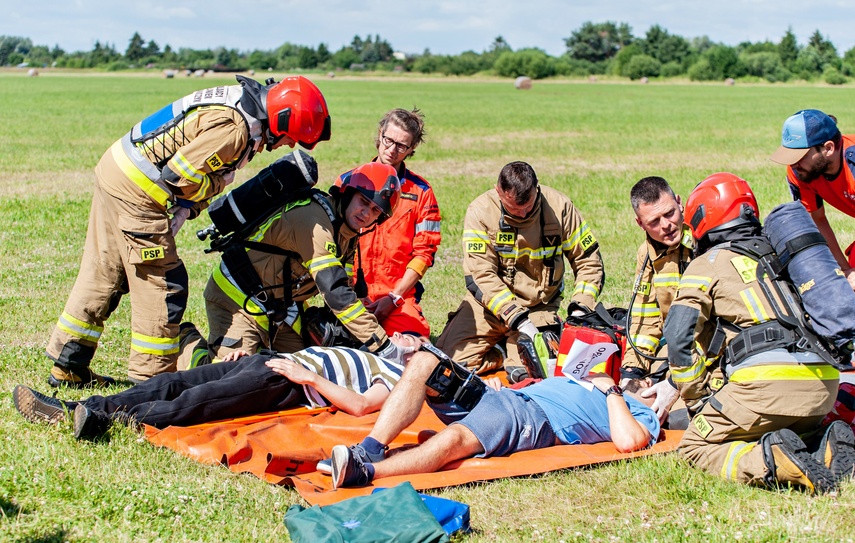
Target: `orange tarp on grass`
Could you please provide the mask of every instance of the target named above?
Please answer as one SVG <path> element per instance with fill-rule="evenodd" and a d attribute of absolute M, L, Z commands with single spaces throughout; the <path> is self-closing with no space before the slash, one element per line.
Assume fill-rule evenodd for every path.
<path fill-rule="evenodd" d="M 340 411 L 297 409 L 187 427 L 171 427 L 161 430 L 145 426 L 145 437 L 154 444 L 170 448 L 197 461 L 208 464 L 223 464 L 236 473 L 248 472 L 270 483 L 293 485 L 305 500 L 313 505 L 326 505 L 354 496 L 368 494 L 376 487 L 391 487 L 403 481 L 410 481 L 417 490 L 431 489 L 514 476 L 529 475 L 676 450 L 683 431 L 665 431 L 664 438 L 651 449 L 628 454 L 619 454 L 611 443 L 588 445 L 568 445 L 518 453 L 505 457 L 482 459 L 468 459 L 449 464 L 442 472 L 375 479 L 373 486 L 333 491 L 330 478 L 315 471 L 316 461 L 328 457 L 333 445 L 357 443 L 370 432 L 377 417 L 376 413 L 362 417 L 355 417 Z M 391 448 L 416 444 L 431 432 L 445 427 L 425 404 L 417 420 L 391 444 Z"/>

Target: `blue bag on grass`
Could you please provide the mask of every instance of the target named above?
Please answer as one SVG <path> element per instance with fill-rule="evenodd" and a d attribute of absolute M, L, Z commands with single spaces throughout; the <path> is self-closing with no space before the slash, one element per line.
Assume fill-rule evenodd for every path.
<path fill-rule="evenodd" d="M 405 482 L 395 487 L 379 493 L 351 498 L 328 506 L 314 506 L 308 509 L 298 505 L 291 506 L 286 512 L 284 522 L 293 543 L 377 543 L 386 542 L 413 543 L 448 543 L 449 537 L 409 482 Z"/>
<path fill-rule="evenodd" d="M 470 508 L 467 504 L 448 499 L 419 493 L 419 495 L 423 502 L 449 536 L 459 531 L 467 533 L 471 530 L 470 523 Z M 387 490 L 386 488 L 376 488 L 373 493 Z"/>

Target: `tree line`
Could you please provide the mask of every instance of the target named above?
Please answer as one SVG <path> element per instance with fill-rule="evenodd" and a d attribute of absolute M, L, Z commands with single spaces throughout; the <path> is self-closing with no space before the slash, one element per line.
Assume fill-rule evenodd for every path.
<path fill-rule="evenodd" d="M 670 33 L 658 25 L 651 26 L 643 36 L 634 36 L 629 24 L 610 22 L 595 23 L 588 21 L 565 38 L 566 52 L 556 58 L 537 48 L 514 49 L 499 35 L 483 52 L 467 51 L 457 55 L 434 55 L 427 48 L 420 54 L 403 55 L 396 52 L 389 42 L 379 36 L 354 37 L 351 42 L 333 53 L 324 42 L 316 47 L 287 43 L 271 51 L 255 50 L 247 52 L 222 47 L 202 50 L 183 48 L 174 51 L 168 44 L 161 48 L 154 40 L 145 41 L 138 32 L 132 36 L 125 51 L 120 53 L 114 44 L 96 42 L 91 51 L 67 52 L 56 46 L 33 45 L 29 38 L 0 35 L 0 66 L 50 66 L 64 68 L 120 70 L 145 68 L 228 71 L 265 70 L 289 71 L 302 70 L 394 70 L 428 74 L 465 75 L 485 73 L 508 77 L 526 76 L 537 79 L 555 76 L 577 76 L 616 75 L 630 78 L 683 77 L 698 81 L 750 78 L 775 82 L 797 79 L 842 84 L 855 76 L 855 46 L 841 55 L 832 42 L 816 30 L 802 46 L 790 27 L 778 41 L 744 42 L 734 46 L 714 42 L 706 36 L 689 39 Z"/>

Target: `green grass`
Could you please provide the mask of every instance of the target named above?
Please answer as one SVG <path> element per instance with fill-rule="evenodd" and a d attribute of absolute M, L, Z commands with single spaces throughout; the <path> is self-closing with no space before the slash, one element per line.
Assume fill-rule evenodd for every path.
<path fill-rule="evenodd" d="M 25 423 L 13 409 L 10 390 L 20 382 L 45 390 L 49 364 L 41 353 L 77 273 L 91 197 L 92 169 L 108 146 L 145 115 L 198 88 L 231 82 L 227 79 L 170 79 L 123 75 L 43 75 L 31 78 L 0 73 L 0 289 L 0 541 L 253 541 L 288 540 L 281 519 L 289 504 L 302 502 L 295 491 L 192 462 L 168 450 L 155 449 L 126 428 L 114 428 L 105 442 L 77 443 L 66 427 L 48 428 Z M 460 241 L 463 215 L 470 200 L 492 186 L 501 167 L 513 159 L 533 164 L 542 182 L 566 192 L 581 210 L 601 243 L 608 277 L 603 299 L 608 304 L 627 304 L 641 231 L 635 225 L 627 197 L 630 186 L 645 175 L 662 175 L 683 195 L 713 171 L 732 171 L 748 180 L 758 195 L 762 214 L 788 199 L 783 168 L 767 160 L 778 145 L 782 120 L 800 108 L 815 107 L 837 115 L 842 127 L 855 127 L 855 109 L 850 88 L 807 86 L 640 85 L 555 81 L 537 82 L 530 91 L 516 91 L 510 81 L 422 78 L 315 78 L 327 97 L 333 119 L 333 139 L 315 149 L 324 189 L 339 173 L 373 157 L 372 140 L 377 120 L 389 108 L 419 106 L 427 117 L 428 138 L 408 165 L 433 183 L 443 214 L 443 242 L 434 268 L 427 274 L 424 306 L 436 334 L 463 294 Z M 474 533 L 455 541 L 730 541 L 843 541 L 855 538 L 855 485 L 847 483 L 837 495 L 812 498 L 797 492 L 770 492 L 728 483 L 691 468 L 673 454 L 625 463 L 454 488 L 437 493 L 471 504 Z M 204 217 L 184 227 L 178 241 L 192 281 L 188 317 L 205 329 L 202 289 L 216 257 L 206 254 L 193 232 L 208 223 Z M 93 368 L 116 377 L 125 374 L 130 331 L 128 305 L 125 301 L 107 325 Z M 855 221 L 829 211 L 843 245 L 855 237 Z M 243 181 L 276 157 L 263 154 L 237 177 Z M 68 399 L 83 397 L 83 393 L 63 392 Z"/>

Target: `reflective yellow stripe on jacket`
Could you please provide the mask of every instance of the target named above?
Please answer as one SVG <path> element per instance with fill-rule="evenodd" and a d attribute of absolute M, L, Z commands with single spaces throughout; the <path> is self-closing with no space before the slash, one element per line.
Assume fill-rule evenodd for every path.
<path fill-rule="evenodd" d="M 226 295 L 236 303 L 239 307 L 243 308 L 246 302 L 246 309 L 253 314 L 251 316 L 265 332 L 269 332 L 269 318 L 264 314 L 264 310 L 257 305 L 252 299 L 247 300 L 247 296 L 230 281 L 223 273 L 221 269 L 221 265 L 217 265 L 214 269 L 212 276 L 215 282 Z"/>
<path fill-rule="evenodd" d="M 150 177 L 155 172 L 150 172 L 147 176 L 134 161 L 128 156 L 128 152 L 134 153 L 138 153 L 133 147 L 127 135 L 121 139 L 114 143 L 111 148 L 111 154 L 122 172 L 138 186 L 156 202 L 165 207 L 167 206 L 172 197 L 171 193 L 154 182 Z M 126 148 L 130 146 L 130 150 Z M 157 175 L 159 179 L 159 171 Z"/>

